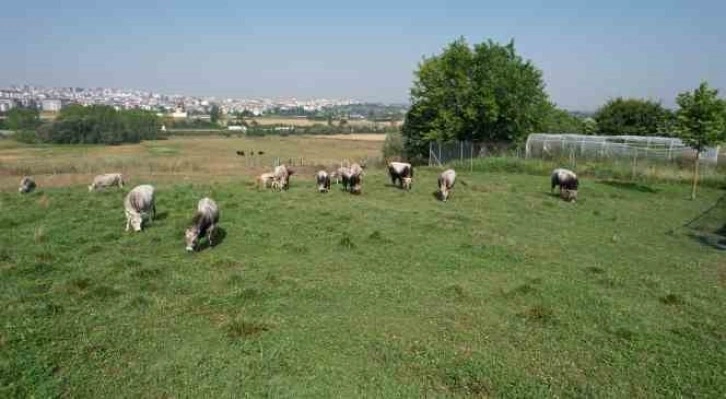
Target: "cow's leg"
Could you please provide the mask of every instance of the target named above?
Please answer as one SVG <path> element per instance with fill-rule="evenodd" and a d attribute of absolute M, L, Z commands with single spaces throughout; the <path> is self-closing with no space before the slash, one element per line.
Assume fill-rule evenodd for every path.
<path fill-rule="evenodd" d="M 214 235 L 216 231 L 216 226 L 217 225 L 213 224 L 208 228 L 207 233 L 207 238 L 210 247 L 214 246 L 213 239 Z"/>
<path fill-rule="evenodd" d="M 129 231 L 130 229 L 130 225 L 131 219 L 128 213 L 126 213 L 126 218 L 127 220 L 126 227 L 125 231 Z"/>

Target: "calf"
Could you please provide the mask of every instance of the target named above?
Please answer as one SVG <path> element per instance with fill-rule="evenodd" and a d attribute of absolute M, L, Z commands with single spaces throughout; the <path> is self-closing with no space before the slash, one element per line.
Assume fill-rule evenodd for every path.
<path fill-rule="evenodd" d="M 92 183 L 88 187 L 89 192 L 101 188 L 116 186 L 120 188 L 124 188 L 124 182 L 122 174 L 118 173 L 108 173 L 110 174 L 97 175 L 94 179 Z"/>
<path fill-rule="evenodd" d="M 323 170 L 321 170 L 317 172 L 316 177 L 317 188 L 320 193 L 325 193 L 329 191 L 330 189 L 330 178 L 327 172 Z"/>
<path fill-rule="evenodd" d="M 205 197 L 198 201 L 197 210 L 192 220 L 192 225 L 186 229 L 185 233 L 186 245 L 186 251 L 191 252 L 197 249 L 201 237 L 206 236 L 209 246 L 213 246 L 213 237 L 216 230 L 220 215 L 218 206 L 212 199 Z"/>
<path fill-rule="evenodd" d="M 568 201 L 575 201 L 577 197 L 577 193 L 579 185 L 578 179 L 575 173 L 567 169 L 559 168 L 553 170 L 551 177 L 551 192 L 553 192 L 555 187 L 559 185 L 560 197 Z M 563 191 L 567 192 L 563 195 Z"/>
<path fill-rule="evenodd" d="M 18 191 L 21 193 L 29 193 L 33 191 L 36 187 L 36 183 L 35 182 L 31 177 L 25 176 L 21 179 Z"/>
<path fill-rule="evenodd" d="M 410 163 L 396 162 L 392 162 L 388 164 L 388 170 L 391 181 L 394 186 L 398 180 L 399 188 L 410 190 L 412 181 L 413 173 L 413 169 Z"/>
<path fill-rule="evenodd" d="M 256 178 L 256 184 L 258 191 L 262 188 L 267 189 L 265 188 L 281 189 L 280 181 L 276 178 L 274 173 L 263 173 Z"/>
<path fill-rule="evenodd" d="M 150 221 L 155 217 L 156 213 L 154 191 L 154 187 L 150 185 L 140 185 L 133 188 L 126 196 L 124 200 L 124 207 L 127 221 L 126 230 L 128 232 L 131 226 L 136 232 L 141 231 L 144 217 L 146 215 Z"/>
<path fill-rule="evenodd" d="M 456 179 L 456 172 L 452 169 L 448 169 L 441 173 L 438 179 L 438 185 L 439 189 L 440 197 L 442 201 L 446 202 L 451 191 L 454 186 Z"/>

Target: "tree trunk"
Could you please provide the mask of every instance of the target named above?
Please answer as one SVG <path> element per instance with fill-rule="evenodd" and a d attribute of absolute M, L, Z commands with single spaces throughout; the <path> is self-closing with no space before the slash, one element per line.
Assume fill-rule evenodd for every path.
<path fill-rule="evenodd" d="M 692 187 L 691 198 L 693 201 L 696 197 L 696 194 L 698 178 L 699 169 L 699 165 L 700 151 L 697 151 L 696 156 L 696 158 L 694 162 L 693 175 Z"/>

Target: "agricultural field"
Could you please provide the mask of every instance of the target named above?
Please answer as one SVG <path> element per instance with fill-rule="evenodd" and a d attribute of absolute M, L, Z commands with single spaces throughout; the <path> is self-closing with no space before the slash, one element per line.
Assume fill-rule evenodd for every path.
<path fill-rule="evenodd" d="M 230 181 L 239 179 L 244 176 L 250 177 L 271 169 L 278 161 L 294 165 L 301 172 L 312 176 L 319 167 L 330 167 L 346 160 L 353 162 L 364 160 L 373 161 L 381 156 L 381 141 L 369 140 L 368 135 L 353 135 L 360 139 L 337 139 L 326 137 L 287 137 L 273 136 L 254 138 L 197 137 L 173 138 L 166 140 L 145 142 L 138 144 L 106 147 L 94 145 L 84 146 L 22 145 L 10 140 L 0 140 L 0 190 L 17 190 L 17 185 L 22 175 L 32 175 L 42 187 L 61 187 L 72 185 L 88 184 L 96 174 L 114 171 L 122 172 L 133 182 L 152 180 L 159 182 L 207 182 L 212 175 L 216 181 Z M 236 155 L 236 151 L 245 151 L 245 157 Z"/>
<path fill-rule="evenodd" d="M 723 397 L 726 392 L 726 268 L 723 252 L 692 236 L 690 229 L 677 228 L 715 203 L 723 190 L 704 186 L 697 200 L 689 201 L 687 184 L 652 184 L 583 179 L 578 203 L 565 203 L 549 193 L 548 176 L 519 173 L 463 171 L 448 204 L 433 198 L 438 168 L 417 168 L 411 193 L 392 187 L 382 168 L 369 167 L 360 197 L 347 194 L 335 186 L 327 195 L 315 192 L 312 174 L 295 175 L 287 192 L 258 191 L 251 186 L 253 167 L 233 166 L 235 148 L 277 148 L 280 154 L 301 154 L 318 160 L 375 156 L 381 142 L 346 141 L 287 138 L 248 142 L 209 138 L 176 140 L 106 148 L 6 147 L 0 151 L 4 174 L 16 164 L 36 168 L 77 164 L 79 177 L 66 177 L 63 184 L 44 184 L 34 193 L 22 196 L 4 175 L 0 200 L 0 233 L 4 238 L 0 253 L 0 396 L 5 397 L 424 397 Z M 156 184 L 158 217 L 141 233 L 126 233 L 121 199 L 129 188 L 87 193 L 88 175 L 115 163 L 137 172 L 132 182 Z M 221 207 L 221 229 L 217 246 L 186 254 L 183 235 L 199 197 L 212 196 Z M 140 173 L 144 168 L 182 160 L 200 166 L 196 172 Z M 26 154 L 43 155 L 37 164 Z"/>
<path fill-rule="evenodd" d="M 250 119 L 262 125 L 279 125 L 302 126 L 311 126 L 317 124 L 327 125 L 327 120 L 314 120 L 305 118 L 285 117 L 265 116 L 263 117 L 258 117 Z M 404 121 L 386 122 L 379 122 L 363 119 L 352 119 L 345 122 L 349 125 L 354 126 L 382 126 L 401 126 Z M 338 126 L 339 120 L 334 120 L 333 124 Z"/>

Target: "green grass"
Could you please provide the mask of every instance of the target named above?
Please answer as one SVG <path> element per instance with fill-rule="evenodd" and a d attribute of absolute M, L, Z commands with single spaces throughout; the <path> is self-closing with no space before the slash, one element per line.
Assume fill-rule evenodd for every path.
<path fill-rule="evenodd" d="M 121 190 L 88 193 L 85 187 L 48 189 L 26 196 L 10 192 L 0 193 L 0 326 L 0 397 L 234 397 L 416 397 L 427 396 L 568 397 L 723 397 L 726 390 L 726 262 L 720 252 L 690 237 L 686 230 L 671 230 L 710 206 L 722 192 L 704 187 L 698 200 L 689 202 L 687 185 L 622 185 L 583 180 L 578 204 L 565 203 L 550 195 L 548 177 L 520 174 L 465 172 L 447 204 L 434 200 L 436 171 L 420 168 L 411 193 L 388 187 L 383 171 L 371 171 L 365 180 L 363 196 L 351 196 L 335 188 L 327 195 L 315 193 L 311 177 L 294 176 L 289 192 L 256 192 L 243 181 L 230 184 L 157 186 L 158 219 L 140 233 L 125 233 Z M 191 255 L 184 252 L 183 232 L 198 199 L 208 194 L 220 204 L 223 236 L 218 246 Z"/>

